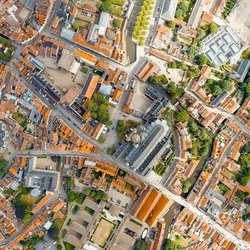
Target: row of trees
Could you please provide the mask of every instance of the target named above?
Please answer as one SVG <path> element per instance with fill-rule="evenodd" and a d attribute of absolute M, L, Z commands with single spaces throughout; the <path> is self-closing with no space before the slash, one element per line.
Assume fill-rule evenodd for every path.
<path fill-rule="evenodd" d="M 239 160 L 240 167 L 240 171 L 236 174 L 236 178 L 238 182 L 242 185 L 246 186 L 250 178 L 250 143 L 249 141 L 246 145 L 241 148 L 240 152 L 241 154 Z"/>
<path fill-rule="evenodd" d="M 96 190 L 91 188 L 85 188 L 83 192 L 84 194 L 84 195 L 88 196 L 92 198 L 96 201 L 99 202 L 103 202 L 107 201 L 108 197 L 107 194 L 100 190 Z"/>
<path fill-rule="evenodd" d="M 139 45 L 142 46 L 144 45 L 148 28 L 149 28 L 150 20 L 152 16 L 152 11 L 154 3 L 154 0 L 143 0 L 143 2 L 141 6 L 135 22 L 134 25 L 132 34 L 133 38 L 139 41 Z"/>
<path fill-rule="evenodd" d="M 215 96 L 217 96 L 223 91 L 231 91 L 233 87 L 232 80 L 228 79 L 230 78 L 225 78 L 224 80 L 216 81 L 212 79 L 208 79 L 205 84 L 205 88 L 207 92 Z"/>
<path fill-rule="evenodd" d="M 110 120 L 110 118 L 108 110 L 109 101 L 106 99 L 104 95 L 100 94 L 94 94 L 92 99 L 91 100 L 88 105 L 88 109 L 92 112 L 91 113 L 92 118 L 96 119 L 106 125 L 109 126 L 112 124 Z"/>
<path fill-rule="evenodd" d="M 173 61 L 168 63 L 168 68 L 176 68 L 184 70 L 187 68 L 186 64 L 182 61 Z"/>
<path fill-rule="evenodd" d="M 249 71 L 246 78 L 245 78 L 244 82 L 240 85 L 240 89 L 243 91 L 245 98 L 250 98 L 250 71 Z"/>

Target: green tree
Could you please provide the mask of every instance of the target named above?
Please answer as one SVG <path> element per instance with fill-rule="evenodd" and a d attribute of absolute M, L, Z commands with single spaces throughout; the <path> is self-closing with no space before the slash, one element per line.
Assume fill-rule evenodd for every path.
<path fill-rule="evenodd" d="M 167 83 L 167 79 L 165 75 L 163 74 L 161 75 L 160 75 L 152 77 L 152 79 L 153 83 L 158 84 L 166 85 L 165 84 Z"/>
<path fill-rule="evenodd" d="M 75 186 L 74 181 L 72 178 L 68 177 L 66 177 L 65 180 L 65 184 L 67 187 L 71 187 Z"/>
<path fill-rule="evenodd" d="M 209 32 L 212 33 L 216 33 L 218 30 L 218 25 L 216 23 L 212 22 L 209 26 Z"/>
<path fill-rule="evenodd" d="M 83 193 L 87 196 L 89 196 L 91 192 L 91 188 L 88 188 L 88 187 L 84 189 Z"/>
<path fill-rule="evenodd" d="M 107 194 L 105 193 L 104 192 L 101 200 L 102 202 L 106 202 L 108 198 Z"/>
<path fill-rule="evenodd" d="M 147 250 L 147 245 L 145 241 L 143 240 L 137 239 L 134 245 L 133 250 Z"/>
<path fill-rule="evenodd" d="M 176 114 L 176 120 L 180 122 L 184 122 L 188 121 L 189 117 L 189 116 L 188 112 L 184 109 L 182 110 Z"/>
<path fill-rule="evenodd" d="M 191 132 L 192 133 L 193 133 L 198 130 L 198 128 L 197 124 L 193 121 L 189 121 L 188 123 L 188 127 Z"/>
<path fill-rule="evenodd" d="M 177 64 L 176 61 L 173 61 L 168 63 L 168 68 L 177 68 Z"/>
<path fill-rule="evenodd" d="M 190 78 L 195 78 L 199 76 L 200 74 L 200 70 L 198 68 L 194 67 L 192 68 L 190 68 L 187 73 L 187 77 Z"/>
<path fill-rule="evenodd" d="M 183 186 L 182 190 L 184 194 L 185 193 L 188 193 L 191 186 L 191 184 L 188 180 L 184 180 L 182 184 Z"/>
<path fill-rule="evenodd" d="M 165 25 L 173 30 L 174 28 L 175 30 L 176 24 L 176 23 L 171 21 L 167 21 L 166 20 Z"/>
<path fill-rule="evenodd" d="M 116 131 L 119 133 L 123 133 L 125 129 L 125 125 L 124 120 L 118 120 L 116 128 Z"/>
<path fill-rule="evenodd" d="M 197 37 L 197 39 L 202 39 L 206 34 L 205 30 L 201 28 L 198 28 Z"/>
<path fill-rule="evenodd" d="M 246 220 L 250 220 L 250 212 L 246 213 L 242 216 L 242 218 L 245 222 Z"/>
<path fill-rule="evenodd" d="M 100 7 L 100 11 L 106 12 L 109 13 L 112 11 L 112 5 L 111 1 L 102 1 L 102 3 Z"/>
<path fill-rule="evenodd" d="M 167 239 L 165 247 L 165 250 L 182 250 L 182 247 L 181 246 L 177 244 L 173 241 L 169 239 Z"/>
<path fill-rule="evenodd" d="M 115 151 L 113 148 L 109 148 L 108 147 L 107 152 L 109 155 L 113 155 Z"/>
<path fill-rule="evenodd" d="M 207 64 L 208 60 L 206 56 L 203 54 L 199 54 L 201 55 L 196 56 L 196 63 L 200 65 L 204 65 Z"/>
<path fill-rule="evenodd" d="M 166 87 L 166 89 L 167 93 L 172 95 L 173 94 L 177 92 L 177 87 L 175 83 L 174 82 L 170 82 Z"/>
<path fill-rule="evenodd" d="M 3 174 L 7 168 L 8 166 L 8 161 L 2 158 L 0 158 L 0 176 L 3 175 Z"/>
<path fill-rule="evenodd" d="M 85 194 L 81 193 L 79 193 L 76 197 L 75 201 L 76 199 L 76 204 L 77 202 L 80 206 L 82 204 L 86 196 Z"/>
<path fill-rule="evenodd" d="M 183 10 L 181 9 L 177 9 L 175 15 L 177 19 L 181 19 L 182 21 L 183 17 Z"/>
<path fill-rule="evenodd" d="M 97 192 L 95 190 L 91 190 L 90 197 L 95 198 Z"/>
<path fill-rule="evenodd" d="M 58 228 L 57 227 L 53 227 L 53 226 L 49 228 L 48 233 L 49 238 L 53 239 L 53 240 L 57 239 L 58 235 L 59 237 L 59 232 L 60 232 Z"/>
<path fill-rule="evenodd" d="M 76 198 L 76 193 L 73 191 L 69 190 L 66 192 L 68 199 L 69 202 L 73 202 Z"/>
<path fill-rule="evenodd" d="M 229 187 L 224 184 L 220 182 L 219 181 L 218 186 L 222 195 L 224 195 L 231 189 Z"/>
<path fill-rule="evenodd" d="M 206 129 L 202 129 L 200 134 L 199 137 L 202 141 L 205 141 L 209 136 L 207 133 Z"/>
<path fill-rule="evenodd" d="M 218 85 L 212 85 L 211 88 L 211 93 L 216 96 L 218 96 L 222 91 L 221 87 Z"/>
<path fill-rule="evenodd" d="M 195 46 L 192 46 L 189 48 L 188 55 L 190 59 L 194 59 L 197 55 L 199 52 L 199 48 L 198 47 L 194 45 Z"/>
<path fill-rule="evenodd" d="M 221 80 L 220 86 L 222 90 L 230 91 L 232 88 L 233 87 L 232 82 L 231 80 L 223 80 L 222 82 Z"/>
<path fill-rule="evenodd" d="M 122 22 L 121 21 L 120 19 L 114 19 L 112 23 L 113 27 L 116 27 L 114 28 L 120 29 L 121 27 Z"/>

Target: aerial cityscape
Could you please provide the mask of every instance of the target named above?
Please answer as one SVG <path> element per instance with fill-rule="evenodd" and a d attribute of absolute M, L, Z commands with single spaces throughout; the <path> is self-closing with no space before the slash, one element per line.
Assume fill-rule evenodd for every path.
<path fill-rule="evenodd" d="M 0 250 L 217 250 L 250 250 L 250 0 L 0 0 Z"/>

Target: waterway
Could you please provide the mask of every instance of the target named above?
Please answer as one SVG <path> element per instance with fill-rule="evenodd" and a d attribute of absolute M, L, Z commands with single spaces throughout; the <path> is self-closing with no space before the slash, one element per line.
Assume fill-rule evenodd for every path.
<path fill-rule="evenodd" d="M 177 214 L 177 212 L 179 212 L 181 208 L 181 207 L 178 203 L 174 202 L 172 206 L 170 207 L 169 211 L 165 214 L 163 218 L 164 218 L 166 225 L 164 234 L 164 238 L 167 238 L 169 231 L 170 233 L 171 225 Z"/>
<path fill-rule="evenodd" d="M 136 61 L 136 44 L 132 41 L 132 37 L 130 36 L 126 36 L 126 47 L 127 55 L 129 58 L 129 63 L 132 63 Z"/>

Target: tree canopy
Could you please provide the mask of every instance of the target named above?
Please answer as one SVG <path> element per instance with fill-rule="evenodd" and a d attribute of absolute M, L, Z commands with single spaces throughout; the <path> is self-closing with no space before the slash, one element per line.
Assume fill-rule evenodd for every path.
<path fill-rule="evenodd" d="M 187 73 L 187 77 L 190 78 L 195 78 L 199 76 L 200 74 L 200 70 L 198 68 L 194 67 L 192 68 L 190 68 Z"/>
<path fill-rule="evenodd" d="M 105 96 L 101 94 L 94 94 L 92 99 L 91 100 L 88 105 L 88 109 L 92 112 L 91 113 L 92 118 L 96 119 L 106 125 L 111 125 L 110 116 L 109 117 L 108 106 L 109 103 Z"/>
<path fill-rule="evenodd" d="M 188 180 L 184 180 L 182 183 L 183 187 L 182 188 L 183 193 L 188 193 L 190 189 L 191 185 L 191 184 Z"/>
<path fill-rule="evenodd" d="M 216 81 L 212 79 L 208 79 L 205 84 L 205 89 L 210 93 L 215 96 L 217 96 L 223 91 L 231 91 L 233 87 L 232 80 L 225 78 L 225 79 L 218 81 Z"/>
<path fill-rule="evenodd" d="M 240 89 L 243 91 L 245 98 L 250 98 L 250 71 L 249 71 L 246 78 L 245 78 L 244 82 L 240 85 Z"/>
<path fill-rule="evenodd" d="M 3 174 L 8 166 L 8 161 L 2 158 L 0 158 L 0 176 L 3 175 Z"/>
<path fill-rule="evenodd" d="M 216 33 L 218 29 L 218 25 L 216 23 L 212 22 L 209 26 L 209 32 L 212 33 Z"/>
<path fill-rule="evenodd" d="M 165 250 L 182 250 L 182 247 L 178 244 L 177 244 L 173 241 L 169 239 L 167 239 L 165 247 Z"/>
<path fill-rule="evenodd" d="M 184 89 L 177 86 L 174 82 L 169 82 L 171 83 L 167 84 L 166 88 L 166 92 L 169 94 L 171 99 L 173 99 L 178 98 L 184 94 Z"/>
<path fill-rule="evenodd" d="M 54 240 L 59 236 L 59 232 L 60 232 L 58 228 L 57 227 L 53 227 L 53 226 L 49 228 L 48 233 L 49 238 L 53 239 Z"/>
<path fill-rule="evenodd" d="M 184 109 L 180 111 L 176 114 L 176 120 L 180 122 L 184 122 L 188 121 L 189 117 L 189 116 L 188 112 Z"/>
<path fill-rule="evenodd" d="M 117 28 L 117 29 L 121 28 L 121 25 L 122 23 L 120 19 L 114 19 L 112 23 L 113 27 Z"/>
<path fill-rule="evenodd" d="M 242 147 L 240 151 L 241 153 L 239 160 L 240 167 L 240 171 L 236 174 L 236 178 L 238 182 L 242 185 L 246 186 L 250 178 L 250 142 L 247 143 L 247 144 Z"/>
<path fill-rule="evenodd" d="M 212 141 L 212 139 L 210 135 L 208 134 L 206 129 L 204 128 L 200 129 L 194 121 L 189 121 L 188 124 L 188 132 L 190 133 L 192 142 L 192 147 L 190 150 L 190 152 L 193 158 L 198 159 L 202 158 L 203 157 L 208 154 L 209 150 L 209 146 L 211 145 Z"/>
<path fill-rule="evenodd" d="M 196 63 L 199 65 L 203 65 L 207 64 L 208 60 L 206 56 L 203 54 L 199 54 L 201 55 L 197 55 L 195 59 Z"/>
<path fill-rule="evenodd" d="M 147 250 L 147 245 L 145 241 L 143 240 L 137 239 L 134 245 L 134 246 L 133 250 Z"/>
<path fill-rule="evenodd" d="M 153 76 L 152 78 L 152 82 L 156 84 L 166 85 L 165 84 L 167 83 L 167 79 L 165 75 L 163 74 L 161 75 Z"/>

